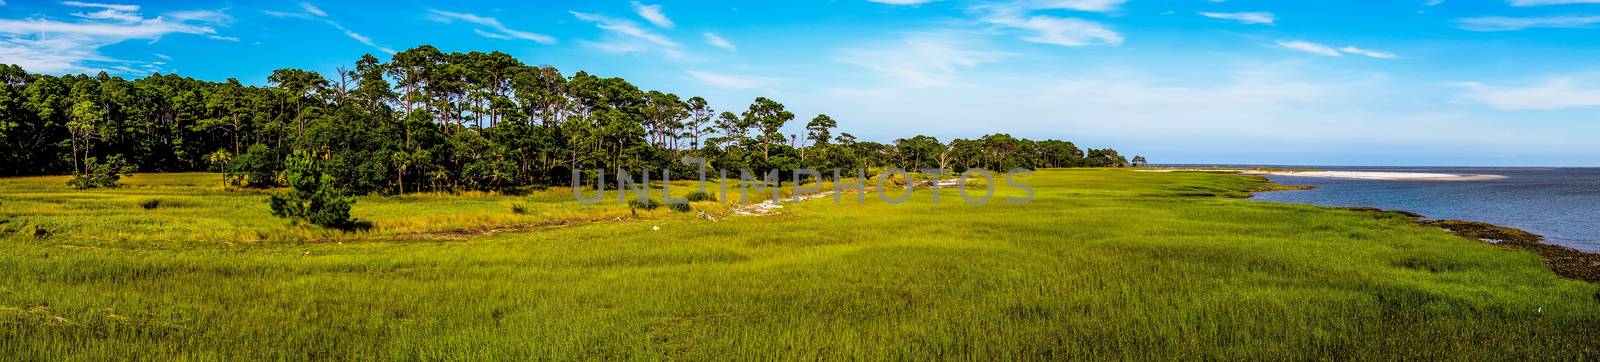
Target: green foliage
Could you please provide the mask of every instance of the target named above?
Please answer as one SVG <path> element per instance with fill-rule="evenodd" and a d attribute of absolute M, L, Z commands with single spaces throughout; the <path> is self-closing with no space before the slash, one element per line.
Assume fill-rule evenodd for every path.
<path fill-rule="evenodd" d="M 669 209 L 678 212 L 687 212 L 692 211 L 692 207 L 689 203 L 685 202 L 683 203 L 676 203 L 668 204 Z"/>
<path fill-rule="evenodd" d="M 685 197 L 689 202 L 718 201 L 717 197 L 713 194 L 707 192 L 701 191 L 696 191 L 686 195 Z"/>
<path fill-rule="evenodd" d="M 151 199 L 140 202 L 140 207 L 145 210 L 153 210 L 158 208 L 161 203 L 161 199 Z"/>
<path fill-rule="evenodd" d="M 273 215 L 298 221 L 304 221 L 319 226 L 344 229 L 355 226 L 350 214 L 350 210 L 356 198 L 345 196 L 334 187 L 334 180 L 320 165 L 318 160 L 306 151 L 297 151 L 286 160 L 284 176 L 290 187 L 289 193 L 270 195 L 269 202 Z"/>
<path fill-rule="evenodd" d="M 130 176 L 137 170 L 137 166 L 129 165 L 121 155 L 110 156 L 105 163 L 98 162 L 96 158 L 89 158 L 85 160 L 89 172 L 82 174 L 74 174 L 68 182 L 69 186 L 78 189 L 101 188 L 114 188 L 118 186 L 118 181 L 125 176 Z"/>
<path fill-rule="evenodd" d="M 646 198 L 637 198 L 628 200 L 628 205 L 632 208 L 646 210 L 646 211 L 658 209 L 662 204 L 654 199 Z"/>
<path fill-rule="evenodd" d="M 1036 141 L 997 134 L 943 144 L 928 136 L 913 136 L 893 145 L 866 141 L 836 130 L 841 122 L 823 114 L 810 117 L 798 134 L 782 132 L 798 117 L 777 100 L 759 96 L 740 112 L 717 112 L 702 98 L 640 88 L 624 79 L 577 72 L 568 76 L 553 67 L 526 64 L 502 52 L 447 52 L 425 45 L 395 53 L 389 60 L 363 55 L 334 82 L 318 72 L 289 68 L 273 70 L 265 86 L 249 86 L 237 79 L 211 82 L 165 73 L 132 80 L 108 75 L 32 75 L 15 66 L 0 66 L 0 122 L 0 175 L 93 174 L 87 159 L 122 153 L 130 163 L 151 172 L 223 171 L 225 186 L 269 188 L 285 185 L 283 157 L 295 150 L 315 151 L 338 189 L 350 194 L 480 191 L 504 191 L 531 186 L 564 186 L 572 170 L 670 170 L 677 176 L 699 171 L 679 162 L 684 157 L 705 158 L 713 168 L 793 171 L 798 168 L 829 169 L 972 167 L 1005 170 L 1016 168 L 1126 165 L 1115 156 L 1099 154 L 1090 162 L 1070 141 Z"/>
<path fill-rule="evenodd" d="M 515 214 L 528 214 L 528 209 L 526 204 L 517 203 L 511 206 L 511 211 Z"/>
<path fill-rule="evenodd" d="M 261 188 L 279 186 L 278 175 L 279 164 L 277 154 L 264 144 L 256 144 L 249 147 L 245 153 L 233 158 L 228 164 L 229 171 L 226 177 L 235 185 Z"/>

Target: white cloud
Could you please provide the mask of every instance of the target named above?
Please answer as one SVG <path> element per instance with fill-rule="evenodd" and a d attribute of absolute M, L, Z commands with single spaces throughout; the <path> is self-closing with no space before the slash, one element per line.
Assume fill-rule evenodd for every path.
<path fill-rule="evenodd" d="M 123 22 L 136 22 L 143 19 L 138 12 L 141 6 L 135 5 L 109 4 L 101 3 L 92 3 L 72 1 L 68 1 L 61 4 L 73 7 L 102 9 L 97 11 L 83 12 L 76 12 L 71 14 L 75 16 L 88 19 L 107 20 L 111 20 Z"/>
<path fill-rule="evenodd" d="M 1392 53 L 1368 49 L 1364 49 L 1351 46 L 1347 46 L 1339 49 L 1343 53 L 1360 55 L 1380 59 L 1394 59 L 1399 57 Z"/>
<path fill-rule="evenodd" d="M 1456 83 L 1456 86 L 1465 89 L 1464 93 L 1457 95 L 1456 99 L 1480 103 L 1501 111 L 1544 110 L 1555 110 L 1573 108 L 1585 108 L 1600 107 L 1600 85 L 1595 82 L 1586 82 L 1574 77 L 1561 77 L 1551 79 L 1541 84 L 1522 87 L 1509 87 L 1493 86 L 1475 82 Z"/>
<path fill-rule="evenodd" d="M 675 27 L 674 22 L 663 13 L 661 5 L 646 5 L 634 0 L 632 7 L 639 16 L 645 19 L 655 26 L 667 29 L 671 29 Z"/>
<path fill-rule="evenodd" d="M 378 44 L 370 38 L 345 27 L 340 23 L 327 17 L 325 12 L 309 3 L 301 3 L 302 8 L 307 12 L 303 13 L 295 13 L 275 11 L 263 11 L 262 13 L 273 17 L 302 19 L 307 20 L 320 21 L 338 30 L 346 36 L 363 44 L 389 54 L 394 54 L 397 52 L 392 49 Z M 225 39 L 226 40 L 238 41 L 237 38 Z"/>
<path fill-rule="evenodd" d="M 1200 12 L 1199 14 L 1203 16 L 1212 18 L 1230 20 L 1245 24 L 1257 24 L 1274 25 L 1276 20 L 1275 15 L 1269 12 L 1237 12 L 1233 13 L 1213 12 Z"/>
<path fill-rule="evenodd" d="M 744 75 L 738 75 L 715 73 L 693 70 L 685 72 L 691 77 L 705 84 L 721 88 L 747 90 L 758 90 L 770 93 L 776 93 L 769 88 L 781 80 L 774 78 Z"/>
<path fill-rule="evenodd" d="M 1305 52 L 1324 56 L 1335 57 L 1339 57 L 1345 54 L 1351 54 L 1380 59 L 1395 59 L 1399 57 L 1393 53 L 1369 49 L 1365 49 L 1352 46 L 1346 46 L 1338 49 L 1322 44 L 1299 40 L 1280 40 L 1275 43 L 1283 48 Z"/>
<path fill-rule="evenodd" d="M 307 2 L 303 2 L 299 4 L 303 10 L 307 13 L 320 17 L 325 17 L 329 15 L 319 8 L 312 4 Z"/>
<path fill-rule="evenodd" d="M 1123 1 L 1068 1 L 1064 0 L 1050 1 L 1041 0 L 1014 3 L 978 5 L 972 9 L 980 14 L 980 20 L 991 25 L 1029 32 L 1020 39 L 1030 42 L 1067 46 L 1119 45 L 1125 40 L 1120 34 L 1097 22 L 1080 19 L 1030 14 L 1031 11 L 1043 9 L 1070 9 L 1086 11 L 1109 11 Z"/>
<path fill-rule="evenodd" d="M 141 7 L 138 5 L 114 4 L 104 3 L 84 2 L 76 1 L 65 1 L 60 4 L 67 6 L 74 7 L 103 8 L 109 10 L 113 10 L 125 12 L 135 12 L 139 11 Z"/>
<path fill-rule="evenodd" d="M 7 63 L 16 64 L 32 72 L 50 73 L 87 72 L 101 70 L 130 74 L 145 73 L 159 70 L 156 64 L 111 58 L 98 52 L 103 47 L 134 39 L 154 41 L 168 35 L 183 34 L 206 36 L 218 36 L 213 26 L 219 23 L 214 19 L 176 18 L 169 19 L 163 17 L 145 18 L 138 13 L 140 7 L 136 5 L 110 4 L 69 1 L 61 3 L 70 7 L 100 9 L 96 11 L 74 13 L 75 20 L 59 20 L 48 18 L 0 19 L 0 59 Z"/>
<path fill-rule="evenodd" d="M 1552 17 L 1518 18 L 1506 17 L 1489 17 L 1467 18 L 1457 20 L 1458 27 L 1465 30 L 1490 32 L 1495 31 L 1513 31 L 1531 28 L 1585 28 L 1600 24 L 1600 16 L 1554 16 Z"/>
<path fill-rule="evenodd" d="M 1031 9 L 1050 9 L 1069 10 L 1093 12 L 1107 12 L 1116 10 L 1127 0 L 1029 0 L 1020 2 L 1021 5 Z"/>
<path fill-rule="evenodd" d="M 1336 57 L 1342 56 L 1340 51 L 1328 46 L 1321 44 L 1298 40 L 1286 41 L 1280 40 L 1275 43 L 1281 47 L 1289 49 L 1311 53 L 1325 56 Z"/>
<path fill-rule="evenodd" d="M 139 14 L 107 9 L 93 12 L 84 12 L 72 13 L 75 16 L 91 19 L 96 19 L 113 20 L 125 22 L 135 22 L 143 18 Z"/>
<path fill-rule="evenodd" d="M 678 58 L 683 56 L 679 46 L 676 42 L 628 20 L 613 18 L 603 15 L 569 11 L 580 20 L 592 23 L 608 34 L 607 39 L 596 42 L 589 42 L 589 45 L 599 50 L 612 53 L 632 53 L 656 50 L 671 58 Z"/>
<path fill-rule="evenodd" d="M 887 4 L 892 5 L 915 5 L 933 2 L 939 0 L 868 0 L 866 1 L 877 3 Z"/>
<path fill-rule="evenodd" d="M 1436 6 L 1441 4 L 1445 2 L 1447 0 L 1426 0 L 1424 3 L 1425 6 Z"/>
<path fill-rule="evenodd" d="M 735 51 L 737 50 L 736 46 L 724 38 L 714 33 L 706 32 L 702 34 L 707 44 L 715 47 L 731 51 Z"/>
<path fill-rule="evenodd" d="M 232 23 L 233 17 L 220 10 L 189 10 L 187 11 L 178 11 L 165 14 L 166 17 L 181 21 L 191 21 L 222 24 Z"/>
<path fill-rule="evenodd" d="M 1554 5 L 1579 4 L 1600 4 L 1600 0 L 1510 0 L 1510 4 L 1514 6 L 1524 7 L 1531 6 Z"/>
<path fill-rule="evenodd" d="M 506 40 L 520 39 L 533 41 L 544 44 L 552 44 L 557 41 L 552 37 L 542 34 L 511 29 L 503 24 L 496 18 L 480 16 L 472 14 L 435 10 L 428 10 L 428 18 L 433 21 L 444 23 L 450 23 L 456 21 L 461 21 L 489 28 L 493 32 L 480 29 L 473 30 L 476 34 L 490 38 Z"/>
<path fill-rule="evenodd" d="M 1072 18 L 1061 18 L 1038 15 L 1038 16 L 1003 18 L 986 18 L 993 24 L 1033 31 L 1037 34 L 1023 37 L 1022 39 L 1030 42 L 1068 46 L 1111 45 L 1121 45 L 1124 40 L 1120 34 L 1095 22 Z"/>
<path fill-rule="evenodd" d="M 951 33 L 912 33 L 896 42 L 888 44 L 874 44 L 844 50 L 836 53 L 834 59 L 840 62 L 859 66 L 879 75 L 896 81 L 901 85 L 912 87 L 930 87 L 951 84 L 957 77 L 960 69 L 1001 61 L 1011 55 L 1007 53 L 974 49 L 973 42 L 961 34 Z"/>

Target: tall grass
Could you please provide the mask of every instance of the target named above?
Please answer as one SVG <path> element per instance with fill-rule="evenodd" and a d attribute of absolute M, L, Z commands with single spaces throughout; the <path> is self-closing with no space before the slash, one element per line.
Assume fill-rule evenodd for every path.
<path fill-rule="evenodd" d="M 266 217 L 260 196 L 205 189 L 214 180 L 140 182 L 170 175 L 138 175 L 122 190 L 73 192 L 48 179 L 0 179 L 0 217 L 59 227 L 58 236 L 38 241 L 14 231 L 0 249 L 0 354 L 18 359 L 108 359 L 132 356 L 154 359 L 1116 359 L 1525 359 L 1594 360 L 1600 356 L 1600 286 L 1554 277 L 1533 254 L 1508 251 L 1386 215 L 1223 198 L 1266 185 L 1261 179 L 1232 175 L 1052 169 L 1023 178 L 1038 191 L 1032 204 L 1005 203 L 1017 191 L 1004 188 L 985 206 L 966 205 L 954 191 L 919 192 L 906 204 L 834 202 L 830 197 L 789 205 L 778 215 L 707 220 L 662 209 L 632 218 L 462 239 L 423 241 L 240 242 L 254 233 L 303 236 Z M 373 235 L 471 225 L 627 214 L 622 203 L 580 207 L 556 192 L 517 198 L 474 194 L 362 198 L 356 214 L 380 225 Z M 161 208 L 144 212 L 133 202 L 162 198 Z M 512 202 L 528 203 L 525 216 L 506 211 Z M 204 226 L 180 225 L 191 216 Z"/>

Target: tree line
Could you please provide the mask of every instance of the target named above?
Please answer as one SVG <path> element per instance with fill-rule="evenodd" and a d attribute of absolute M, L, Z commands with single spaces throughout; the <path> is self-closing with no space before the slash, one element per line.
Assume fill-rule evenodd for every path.
<path fill-rule="evenodd" d="M 264 86 L 246 86 L 236 79 L 214 82 L 158 73 L 134 81 L 106 74 L 57 76 L 28 73 L 17 65 L 0 66 L 0 176 L 70 174 L 88 178 L 121 169 L 145 172 L 222 171 L 230 184 L 248 187 L 283 186 L 287 156 L 300 151 L 317 159 L 338 189 L 359 194 L 467 190 L 495 190 L 568 184 L 573 170 L 670 170 L 682 176 L 697 172 L 678 160 L 685 156 L 704 157 L 711 167 L 730 170 L 863 169 L 886 167 L 1007 170 L 1016 168 L 1125 166 L 1130 163 L 1114 149 L 1081 149 L 1069 141 L 1036 141 L 1000 134 L 946 142 L 920 135 L 880 144 L 837 131 L 838 122 L 824 114 L 804 121 L 803 134 L 782 133 L 797 117 L 776 100 L 760 97 L 743 110 L 713 110 L 704 99 L 640 88 L 620 78 L 597 76 L 581 71 L 567 77 L 553 67 L 528 65 L 502 52 L 444 52 L 426 45 L 396 53 L 386 62 L 369 54 L 329 76 L 301 69 L 276 69 Z"/>

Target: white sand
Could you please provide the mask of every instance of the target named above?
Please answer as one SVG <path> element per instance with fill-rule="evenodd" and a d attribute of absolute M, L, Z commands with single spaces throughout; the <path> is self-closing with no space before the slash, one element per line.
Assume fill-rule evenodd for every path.
<path fill-rule="evenodd" d="M 1343 171 L 1308 171 L 1300 172 L 1278 171 L 1264 171 L 1248 170 L 1241 172 L 1245 174 L 1290 176 L 1345 179 L 1378 180 L 1417 181 L 1474 181 L 1502 179 L 1506 176 L 1495 175 L 1475 174 L 1418 173 L 1410 172 Z"/>

